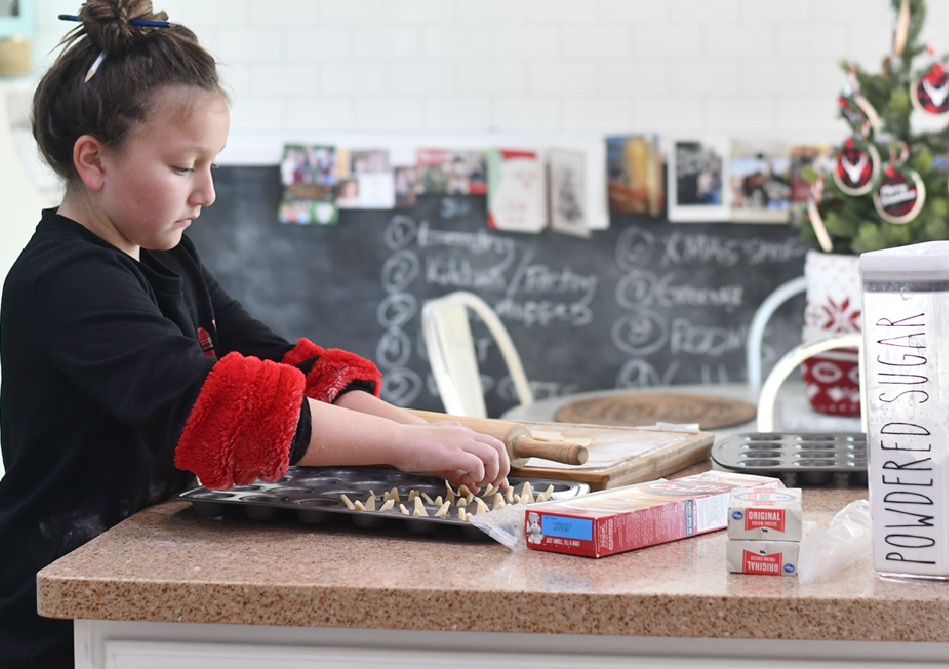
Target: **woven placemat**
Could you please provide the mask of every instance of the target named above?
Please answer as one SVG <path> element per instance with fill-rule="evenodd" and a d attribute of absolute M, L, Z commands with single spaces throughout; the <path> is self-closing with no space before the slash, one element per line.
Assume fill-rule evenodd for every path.
<path fill-rule="evenodd" d="M 628 393 L 572 401 L 559 408 L 554 415 L 557 422 L 633 427 L 654 425 L 658 422 L 678 424 L 698 424 L 701 431 L 738 425 L 753 420 L 756 415 L 756 407 L 748 402 L 718 396 L 677 393 Z"/>

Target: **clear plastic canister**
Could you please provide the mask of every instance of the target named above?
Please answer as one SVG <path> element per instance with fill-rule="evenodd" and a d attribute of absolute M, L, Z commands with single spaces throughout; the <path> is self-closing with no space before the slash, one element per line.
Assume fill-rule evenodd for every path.
<path fill-rule="evenodd" d="M 863 297 L 864 412 L 867 420 L 869 461 L 869 492 L 873 522 L 873 566 L 878 573 L 894 576 L 949 579 L 949 241 L 933 241 L 863 254 L 859 260 Z"/>

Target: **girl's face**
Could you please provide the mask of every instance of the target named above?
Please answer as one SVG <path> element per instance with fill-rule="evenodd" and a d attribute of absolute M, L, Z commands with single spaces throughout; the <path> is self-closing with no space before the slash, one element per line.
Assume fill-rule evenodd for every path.
<path fill-rule="evenodd" d="M 199 216 L 202 206 L 210 205 L 215 199 L 211 170 L 213 162 L 226 144 L 230 118 L 227 104 L 221 95 L 189 87 L 170 87 L 156 93 L 157 105 L 149 119 L 131 130 L 129 141 L 119 150 L 106 149 L 103 154 L 105 176 L 98 200 L 98 234 L 137 259 L 139 248 L 166 250 L 178 245 L 183 231 Z"/>

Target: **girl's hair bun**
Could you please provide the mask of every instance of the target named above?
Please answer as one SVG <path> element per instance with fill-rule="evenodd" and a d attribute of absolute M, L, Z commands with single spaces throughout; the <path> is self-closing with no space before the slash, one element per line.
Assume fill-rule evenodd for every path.
<path fill-rule="evenodd" d="M 87 0 L 80 9 L 79 16 L 89 40 L 101 50 L 109 54 L 120 54 L 128 51 L 137 43 L 153 34 L 155 28 L 134 25 L 130 21 L 137 19 L 167 21 L 167 15 L 164 11 L 154 14 L 151 0 Z"/>

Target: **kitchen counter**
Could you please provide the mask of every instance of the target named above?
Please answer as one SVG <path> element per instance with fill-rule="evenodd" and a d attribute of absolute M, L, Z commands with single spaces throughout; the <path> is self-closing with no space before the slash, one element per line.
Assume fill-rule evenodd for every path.
<path fill-rule="evenodd" d="M 664 643 L 662 652 L 687 651 L 691 637 L 707 653 L 716 639 L 769 640 L 766 647 L 774 651 L 778 639 L 844 642 L 841 657 L 943 659 L 949 657 L 949 583 L 888 581 L 875 576 L 868 558 L 853 564 L 826 581 L 803 585 L 795 578 L 730 575 L 724 567 L 725 533 L 720 532 L 596 560 L 534 551 L 514 552 L 496 543 L 412 535 L 399 531 L 360 531 L 348 524 L 315 529 L 292 518 L 263 522 L 230 515 L 218 519 L 199 517 L 187 502 L 171 502 L 145 510 L 44 569 L 38 576 L 41 615 L 87 621 L 118 621 L 136 631 L 121 638 L 174 640 L 174 630 L 190 630 L 191 655 L 219 629 L 232 631 L 219 642 L 285 645 L 287 634 L 297 627 L 292 643 L 299 646 L 307 630 L 363 647 L 366 637 L 361 630 L 392 631 L 391 638 L 461 632 L 482 633 L 481 644 L 508 639 L 549 639 L 544 648 L 557 650 L 553 635 L 584 640 L 570 646 L 574 652 L 630 654 L 629 640 L 640 640 L 636 647 L 657 654 L 656 641 Z M 823 526 L 850 501 L 866 497 L 866 490 L 829 488 L 804 490 L 805 519 Z M 77 622 L 77 652 L 91 668 L 105 641 L 90 638 L 99 626 Z M 257 637 L 249 630 L 282 629 L 280 642 Z M 789 655 L 800 656 L 822 646 L 797 643 L 787 647 Z M 419 642 L 420 654 L 437 647 L 434 642 Z M 160 635 L 145 633 L 149 623 Z"/>

